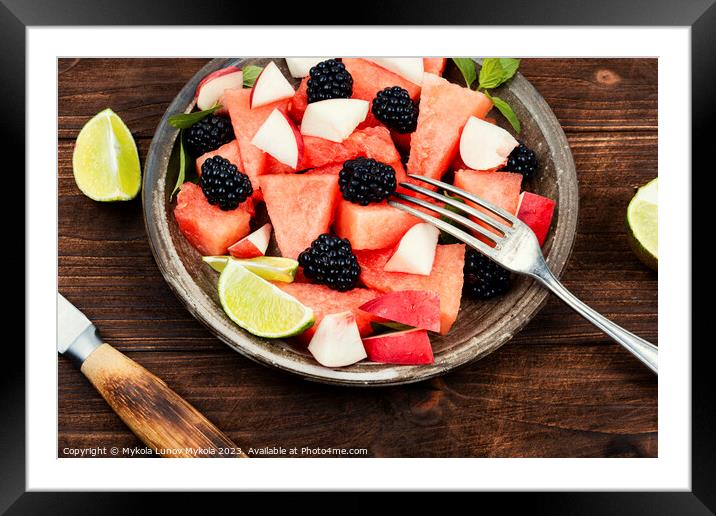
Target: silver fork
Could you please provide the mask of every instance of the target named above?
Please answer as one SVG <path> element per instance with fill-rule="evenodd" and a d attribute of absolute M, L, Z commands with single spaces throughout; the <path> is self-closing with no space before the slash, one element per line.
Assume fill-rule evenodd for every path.
<path fill-rule="evenodd" d="M 439 201 L 477 219 L 500 233 L 496 234 L 464 216 L 421 199 L 400 193 L 394 193 L 395 198 L 429 209 L 474 231 L 495 245 L 491 246 L 453 225 L 400 202 L 389 200 L 389 204 L 430 223 L 480 252 L 498 264 L 516 273 L 525 274 L 539 281 L 578 313 L 630 352 L 654 372 L 658 374 L 658 348 L 652 344 L 617 325 L 582 302 L 562 285 L 547 266 L 535 234 L 525 223 L 503 209 L 452 185 L 425 176 L 408 175 L 412 178 L 436 186 L 472 202 L 496 215 L 499 219 L 491 216 L 464 203 L 412 183 L 400 183 L 402 187 Z"/>

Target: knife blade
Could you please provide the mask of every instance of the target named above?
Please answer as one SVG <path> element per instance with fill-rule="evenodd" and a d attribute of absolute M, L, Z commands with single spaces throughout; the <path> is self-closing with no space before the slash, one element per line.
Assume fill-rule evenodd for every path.
<path fill-rule="evenodd" d="M 84 314 L 58 293 L 58 329 L 57 349 L 60 354 L 71 358 L 102 396 L 125 423 L 142 441 L 163 457 L 246 457 L 242 450 L 191 405 L 168 387 L 166 383 L 108 344 L 103 343 L 96 328 Z"/>
<path fill-rule="evenodd" d="M 85 315 L 69 302 L 65 297 L 58 293 L 58 306 L 57 349 L 60 354 L 66 355 L 80 366 L 92 352 L 102 344 L 98 331 Z"/>

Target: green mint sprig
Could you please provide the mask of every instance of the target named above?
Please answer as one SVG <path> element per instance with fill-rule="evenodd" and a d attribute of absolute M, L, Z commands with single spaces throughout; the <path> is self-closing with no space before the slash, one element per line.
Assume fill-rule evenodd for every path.
<path fill-rule="evenodd" d="M 510 123 L 515 131 L 519 134 L 521 130 L 521 125 L 514 111 L 508 103 L 499 97 L 490 94 L 487 90 L 496 88 L 503 84 L 512 78 L 519 68 L 520 60 L 511 58 L 484 58 L 480 71 L 478 76 L 476 69 L 476 64 L 472 59 L 466 58 L 451 58 L 461 72 L 469 89 L 477 77 L 478 83 L 477 89 L 485 94 L 492 100 L 494 105 Z"/>
<path fill-rule="evenodd" d="M 243 68 L 243 86 L 248 88 L 252 88 L 259 74 L 263 71 L 263 67 L 252 65 L 248 65 Z"/>
<path fill-rule="evenodd" d="M 494 105 L 510 123 L 518 135 L 521 131 L 521 125 L 519 120 L 517 116 L 514 112 L 510 105 L 504 100 L 485 91 L 484 93 L 490 98 Z"/>
<path fill-rule="evenodd" d="M 477 79 L 477 75 L 476 70 L 475 61 L 469 58 L 452 58 L 453 61 L 458 68 L 461 72 L 468 88 L 471 88 L 473 82 Z"/>
<path fill-rule="evenodd" d="M 222 107 L 219 103 L 210 108 L 202 111 L 172 115 L 168 120 L 169 124 L 178 129 L 186 129 L 212 114 Z"/>
<path fill-rule="evenodd" d="M 187 166 L 190 161 L 190 159 L 184 145 L 184 130 L 182 129 L 179 133 L 179 170 L 175 186 L 170 196 L 170 202 L 172 201 L 176 193 L 178 192 L 185 181 Z"/>

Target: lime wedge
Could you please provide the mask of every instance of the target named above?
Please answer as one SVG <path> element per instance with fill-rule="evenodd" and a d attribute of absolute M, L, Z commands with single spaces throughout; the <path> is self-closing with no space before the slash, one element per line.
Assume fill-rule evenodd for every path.
<path fill-rule="evenodd" d="M 84 125 L 77 138 L 73 155 L 73 168 L 76 184 L 85 195 L 96 201 L 110 201 L 131 200 L 139 193 L 141 184 L 141 172 L 137 148 L 130 131 L 121 119 L 110 109 L 104 109 Z"/>
<path fill-rule="evenodd" d="M 242 265 L 255 274 L 269 281 L 279 281 L 289 283 L 293 282 L 298 268 L 298 262 L 292 259 L 280 257 L 272 257 L 264 256 L 248 259 L 239 259 L 228 256 L 205 256 L 201 259 L 218 272 L 222 272 L 230 259 Z"/>
<path fill-rule="evenodd" d="M 235 323 L 255 335 L 270 338 L 276 338 L 292 336 L 302 332 L 314 324 L 315 318 L 312 310 L 267 281 L 254 274 L 235 260 L 228 260 L 226 266 L 220 276 L 218 284 L 218 294 L 224 311 Z"/>
<path fill-rule="evenodd" d="M 658 270 L 658 177 L 639 189 L 627 208 L 626 222 L 630 243 L 637 257 L 646 265 L 654 270 Z"/>

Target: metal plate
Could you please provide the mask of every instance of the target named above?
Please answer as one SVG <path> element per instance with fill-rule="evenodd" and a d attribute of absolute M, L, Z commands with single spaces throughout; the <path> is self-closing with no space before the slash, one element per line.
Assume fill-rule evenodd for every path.
<path fill-rule="evenodd" d="M 181 235 L 172 213 L 175 203 L 169 203 L 169 196 L 176 182 L 178 167 L 172 160 L 178 131 L 169 125 L 167 120 L 170 115 L 192 110 L 196 85 L 208 73 L 232 64 L 242 67 L 248 64 L 265 65 L 270 59 L 214 59 L 201 69 L 182 89 L 168 108 L 157 129 L 146 158 L 142 193 L 145 224 L 153 254 L 166 281 L 190 312 L 219 338 L 236 351 L 260 363 L 294 373 L 308 379 L 327 383 L 349 385 L 390 385 L 410 383 L 438 376 L 493 352 L 513 337 L 541 309 L 548 292 L 527 277 L 516 277 L 509 292 L 499 298 L 484 302 L 463 299 L 459 315 L 449 334 L 445 336 L 431 335 L 436 363 L 428 366 L 398 366 L 365 362 L 348 367 L 332 369 L 321 366 L 306 352 L 285 341 L 258 338 L 242 330 L 227 317 L 220 306 L 216 289 L 218 274 L 203 263 L 199 254 Z M 577 226 L 578 194 L 576 171 L 567 140 L 554 114 L 541 96 L 519 72 L 508 84 L 494 92 L 510 103 L 522 123 L 521 139 L 536 152 L 541 165 L 539 177 L 523 183 L 523 189 L 554 199 L 557 204 L 551 228 L 544 246 L 545 256 L 554 273 L 559 276 L 571 252 Z M 449 63 L 444 76 L 455 83 L 463 83 L 459 71 Z M 286 76 L 290 78 L 283 58 L 273 58 Z M 500 115 L 497 123 L 507 128 L 507 123 Z M 258 214 L 256 223 L 260 223 L 262 215 Z"/>

